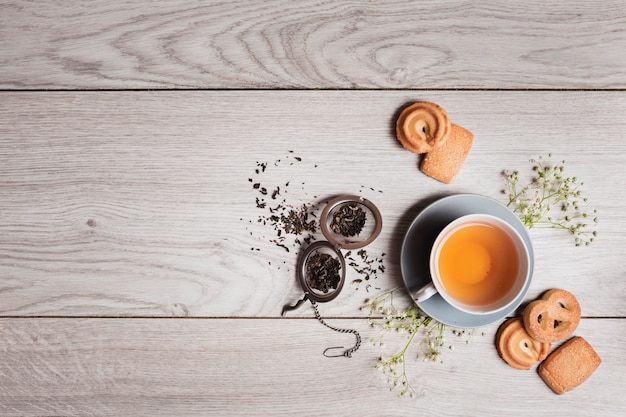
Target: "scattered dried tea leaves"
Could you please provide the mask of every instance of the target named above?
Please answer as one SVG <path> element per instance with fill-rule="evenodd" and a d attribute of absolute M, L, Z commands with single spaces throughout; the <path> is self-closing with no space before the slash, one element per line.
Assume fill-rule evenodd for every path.
<path fill-rule="evenodd" d="M 288 151 L 287 155 L 272 162 L 257 161 L 254 170 L 254 175 L 247 179 L 255 195 L 255 207 L 261 212 L 256 219 L 256 223 L 271 231 L 271 235 L 263 233 L 256 236 L 288 252 L 296 252 L 300 246 L 309 244 L 316 239 L 319 230 L 318 223 L 318 214 L 321 210 L 320 204 L 327 204 L 329 201 L 316 203 L 302 202 L 302 197 L 294 197 L 290 190 L 301 194 L 308 195 L 305 190 L 305 182 L 294 178 L 285 178 L 281 181 L 277 180 L 276 171 L 285 174 L 284 169 L 293 170 L 292 166 L 299 167 L 306 163 L 303 157 L 297 156 L 294 151 Z M 360 285 L 365 282 L 365 288 L 368 292 L 372 289 L 381 290 L 373 285 L 373 280 L 377 278 L 378 274 L 386 272 L 383 262 L 385 254 L 378 256 L 370 256 L 364 248 L 355 253 L 348 251 L 344 256 L 349 265 L 360 277 L 352 280 L 355 290 L 359 289 Z M 365 213 L 361 214 L 362 208 L 358 207 L 353 214 L 357 218 L 344 222 L 343 226 L 346 234 L 354 233 L 358 234 L 363 228 L 366 222 L 360 217 L 365 217 Z M 359 193 L 384 192 L 374 188 L 361 185 Z M 251 251 L 260 251 L 260 248 L 252 247 Z M 317 168 L 318 164 L 313 164 L 313 168 Z M 257 232 L 250 231 L 251 236 Z M 317 195 L 312 197 L 317 200 Z M 253 220 L 247 222 L 253 224 Z M 297 204 L 292 203 L 297 200 Z"/>
<path fill-rule="evenodd" d="M 289 208 L 287 214 L 281 214 L 280 217 L 279 224 L 286 233 L 290 233 L 298 235 L 307 232 L 315 233 L 317 229 L 316 220 L 309 220 L 309 207 L 305 204 L 304 204 L 298 208 Z M 278 216 L 271 216 L 274 218 Z M 313 217 L 316 217 L 312 214 Z"/>
<path fill-rule="evenodd" d="M 378 278 L 378 273 L 384 273 L 386 269 L 384 263 L 385 253 L 383 253 L 379 256 L 374 257 L 370 257 L 366 249 L 361 249 L 356 252 L 356 257 L 351 250 L 345 253 L 345 258 L 349 266 L 355 271 L 362 276 L 362 279 L 352 281 L 353 284 L 361 284 L 363 280 L 368 281 Z M 366 286 L 366 291 L 369 291 L 372 285 L 369 282 Z M 374 288 L 378 290 L 381 288 Z"/>
<path fill-rule="evenodd" d="M 368 187 L 363 185 L 360 186 L 360 191 L 358 192 L 362 193 L 364 189 L 369 189 L 370 191 L 379 193 L 383 193 L 383 191 L 379 189 L 376 189 L 372 187 Z"/>
<path fill-rule="evenodd" d="M 265 237 L 272 243 L 288 252 L 293 248 L 312 241 L 317 230 L 316 213 L 319 209 L 312 204 L 304 203 L 297 205 L 288 204 L 286 197 L 291 181 L 278 184 L 267 184 L 265 180 L 270 170 L 286 164 L 291 165 L 302 162 L 302 157 L 292 155 L 294 151 L 289 151 L 289 155 L 276 160 L 272 163 L 256 161 L 255 176 L 247 179 L 252 185 L 252 190 L 261 194 L 255 198 L 255 204 L 257 208 L 263 211 L 258 217 L 256 221 L 264 226 L 269 226 L 274 233 L 273 237 Z"/>

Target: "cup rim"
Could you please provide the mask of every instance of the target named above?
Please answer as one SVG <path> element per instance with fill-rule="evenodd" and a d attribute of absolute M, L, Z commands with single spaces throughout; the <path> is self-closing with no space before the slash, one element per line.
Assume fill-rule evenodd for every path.
<path fill-rule="evenodd" d="M 465 313 L 482 315 L 496 313 L 510 306 L 517 298 L 524 288 L 525 283 L 530 279 L 530 254 L 528 246 L 517 230 L 510 224 L 506 221 L 496 216 L 488 214 L 472 213 L 456 218 L 445 226 L 436 237 L 431 249 L 429 257 L 429 270 L 431 277 L 431 281 L 439 294 L 445 301 L 453 307 Z M 519 274 L 515 284 L 503 299 L 508 301 L 502 304 L 498 301 L 484 306 L 474 306 L 460 302 L 449 295 L 443 288 L 443 284 L 439 276 L 435 273 L 438 257 L 442 247 L 442 241 L 449 236 L 451 232 L 463 225 L 470 224 L 474 222 L 490 223 L 494 224 L 504 230 L 512 239 L 517 249 L 520 263 L 520 269 L 524 270 Z"/>

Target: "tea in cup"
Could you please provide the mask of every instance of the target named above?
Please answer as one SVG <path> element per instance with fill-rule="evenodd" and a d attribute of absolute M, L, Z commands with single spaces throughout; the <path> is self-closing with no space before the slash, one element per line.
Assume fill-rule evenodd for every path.
<path fill-rule="evenodd" d="M 447 302 L 459 310 L 473 314 L 490 314 L 501 310 L 512 304 L 522 292 L 530 276 L 530 257 L 528 247 L 523 239 L 513 226 L 498 217 L 484 214 L 471 214 L 460 217 L 448 224 L 439 234 L 435 240 L 430 255 L 429 266 L 432 282 L 418 290 L 415 294 L 416 301 L 422 301 L 437 293 Z"/>

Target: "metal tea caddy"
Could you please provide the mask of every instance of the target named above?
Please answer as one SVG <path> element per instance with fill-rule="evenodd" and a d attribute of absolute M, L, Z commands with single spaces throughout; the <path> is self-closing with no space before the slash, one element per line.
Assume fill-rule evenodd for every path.
<path fill-rule="evenodd" d="M 344 349 L 344 347 L 330 347 L 323 351 L 324 355 L 328 357 L 349 357 L 360 347 L 361 338 L 358 332 L 352 329 L 342 329 L 331 326 L 323 320 L 318 310 L 317 303 L 329 302 L 337 297 L 344 286 L 346 273 L 346 263 L 341 249 L 350 250 L 363 248 L 373 242 L 379 234 L 382 228 L 382 217 L 376 206 L 370 201 L 360 196 L 352 195 L 344 195 L 332 199 L 323 209 L 320 220 L 320 226 L 322 233 L 327 240 L 323 241 L 318 241 L 308 246 L 301 254 L 298 259 L 296 272 L 298 280 L 304 292 L 304 296 L 293 305 L 284 305 L 282 313 L 283 317 L 289 311 L 297 309 L 307 300 L 311 301 L 316 317 L 324 326 L 341 333 L 351 333 L 355 335 L 356 341 L 355 345 L 339 354 L 332 354 L 328 352 L 337 349 Z M 340 277 L 335 288 L 324 292 L 314 288 L 307 275 L 307 263 L 310 257 L 316 253 L 327 254 L 336 259 L 340 265 L 339 273 Z M 365 222 L 362 229 L 355 236 L 346 236 L 332 229 L 333 222 L 346 205 L 359 207 L 365 213 Z"/>

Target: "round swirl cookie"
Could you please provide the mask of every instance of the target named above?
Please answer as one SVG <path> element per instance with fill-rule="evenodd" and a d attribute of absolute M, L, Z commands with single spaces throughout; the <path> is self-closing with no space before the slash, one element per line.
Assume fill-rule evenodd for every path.
<path fill-rule="evenodd" d="M 516 369 L 527 370 L 531 369 L 533 365 L 547 357 L 550 352 L 551 344 L 540 342 L 532 338 L 526 331 L 522 318 L 511 318 L 502 324 L 497 333 L 497 349 L 502 359 L 512 367 Z"/>
<path fill-rule="evenodd" d="M 440 145 L 446 141 L 450 133 L 451 127 L 451 123 L 445 110 L 437 104 L 428 102 L 416 102 L 405 108 L 399 116 L 396 125 L 396 134 L 398 139 L 404 148 L 413 153 L 419 154 L 429 152 L 435 147 Z"/>

